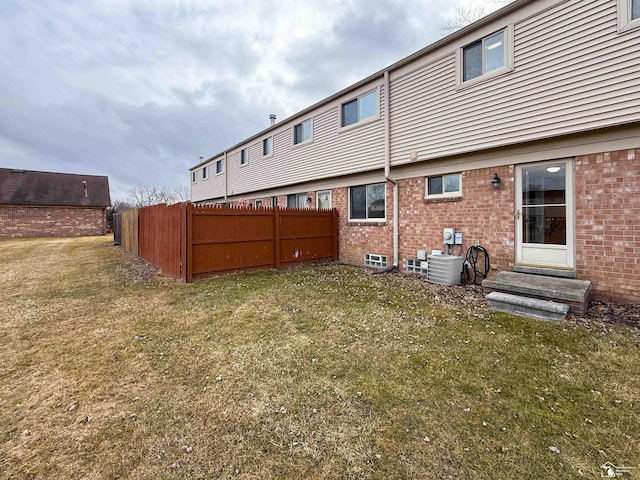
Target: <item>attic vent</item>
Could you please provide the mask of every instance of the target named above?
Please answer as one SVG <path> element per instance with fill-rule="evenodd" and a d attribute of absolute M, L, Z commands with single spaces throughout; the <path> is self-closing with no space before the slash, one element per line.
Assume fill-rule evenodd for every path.
<path fill-rule="evenodd" d="M 12 172 L 14 174 L 24 174 L 25 172 L 25 170 L 19 169 L 13 169 Z"/>
<path fill-rule="evenodd" d="M 380 268 L 387 268 L 387 257 L 383 255 L 366 253 L 364 256 L 364 265 L 369 267 Z"/>
<path fill-rule="evenodd" d="M 86 181 L 83 181 L 84 195 L 86 197 L 88 197 L 88 194 Z"/>

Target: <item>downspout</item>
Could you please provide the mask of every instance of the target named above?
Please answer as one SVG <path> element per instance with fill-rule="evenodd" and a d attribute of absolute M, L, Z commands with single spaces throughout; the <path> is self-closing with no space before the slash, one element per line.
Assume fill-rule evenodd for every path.
<path fill-rule="evenodd" d="M 384 71 L 384 96 L 386 112 L 385 111 L 384 130 L 385 168 L 385 179 L 393 184 L 393 267 L 399 268 L 399 186 L 397 182 L 391 178 L 390 147 L 390 80 L 389 71 Z"/>
<path fill-rule="evenodd" d="M 225 151 L 223 155 L 224 163 L 224 200 L 225 204 L 227 203 L 227 199 L 228 193 L 227 195 L 228 187 L 228 173 L 227 156 L 227 152 Z"/>

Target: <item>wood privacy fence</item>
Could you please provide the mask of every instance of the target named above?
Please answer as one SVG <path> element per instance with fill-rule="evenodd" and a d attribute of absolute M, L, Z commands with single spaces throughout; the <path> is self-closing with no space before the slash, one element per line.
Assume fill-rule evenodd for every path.
<path fill-rule="evenodd" d="M 223 273 L 247 270 L 282 267 L 296 264 L 337 260 L 338 256 L 337 219 L 337 210 L 321 210 L 266 208 L 249 209 L 212 206 L 197 206 L 190 203 L 167 205 L 162 204 L 124 212 L 120 221 L 114 221 L 114 235 L 122 237 L 122 244 L 126 249 L 160 268 L 165 275 L 190 280 Z M 125 246 L 125 224 L 129 235 L 136 229 L 137 242 L 132 238 L 129 247 Z M 134 212 L 125 219 L 124 213 Z M 121 232 L 116 231 L 120 225 Z"/>

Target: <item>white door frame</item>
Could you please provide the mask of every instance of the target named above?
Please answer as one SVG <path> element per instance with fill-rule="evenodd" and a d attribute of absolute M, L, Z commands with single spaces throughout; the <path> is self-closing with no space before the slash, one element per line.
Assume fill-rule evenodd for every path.
<path fill-rule="evenodd" d="M 575 200 L 574 177 L 574 159 L 559 159 L 557 160 L 516 165 L 515 174 L 515 237 L 516 265 L 543 268 L 551 268 L 565 270 L 575 270 Z M 523 220 L 524 216 L 522 210 L 522 172 L 524 168 L 541 166 L 561 163 L 565 163 L 565 197 L 566 219 L 566 245 L 548 245 L 523 242 Z"/>

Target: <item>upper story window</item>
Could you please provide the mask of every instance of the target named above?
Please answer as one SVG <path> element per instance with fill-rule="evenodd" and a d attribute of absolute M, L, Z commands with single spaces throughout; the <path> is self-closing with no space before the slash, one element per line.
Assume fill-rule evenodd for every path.
<path fill-rule="evenodd" d="M 248 149 L 246 148 L 244 149 L 242 149 L 240 153 L 240 164 L 241 166 L 249 164 L 248 163 Z"/>
<path fill-rule="evenodd" d="M 263 156 L 267 156 L 272 154 L 273 152 L 273 136 L 263 139 L 262 143 L 263 155 Z"/>
<path fill-rule="evenodd" d="M 377 90 L 373 90 L 341 105 L 341 126 L 343 127 L 354 124 L 368 118 L 377 116 Z"/>
<path fill-rule="evenodd" d="M 191 174 L 191 181 L 192 183 L 196 183 L 197 179 L 196 171 L 192 171 Z"/>
<path fill-rule="evenodd" d="M 467 81 L 481 76 L 507 66 L 506 30 L 501 30 L 469 45 L 463 48 L 462 55 L 463 81 Z"/>
<path fill-rule="evenodd" d="M 640 27 L 640 0 L 618 0 L 618 27 L 620 32 L 631 29 L 634 29 Z"/>
<path fill-rule="evenodd" d="M 305 142 L 310 141 L 312 137 L 312 124 L 311 119 L 308 119 L 294 126 L 294 144 L 299 144 Z"/>
<path fill-rule="evenodd" d="M 349 220 L 384 220 L 386 211 L 385 190 L 385 183 L 366 185 L 350 187 L 349 192 Z"/>
<path fill-rule="evenodd" d="M 202 170 L 202 178 L 203 180 L 207 179 L 209 175 L 208 174 L 208 166 L 204 166 Z"/>
<path fill-rule="evenodd" d="M 225 169 L 225 162 L 224 158 L 217 161 L 216 162 L 216 174 L 220 174 L 224 173 Z"/>
<path fill-rule="evenodd" d="M 461 173 L 451 174 L 426 177 L 426 198 L 436 198 L 461 196 L 461 176 Z"/>

